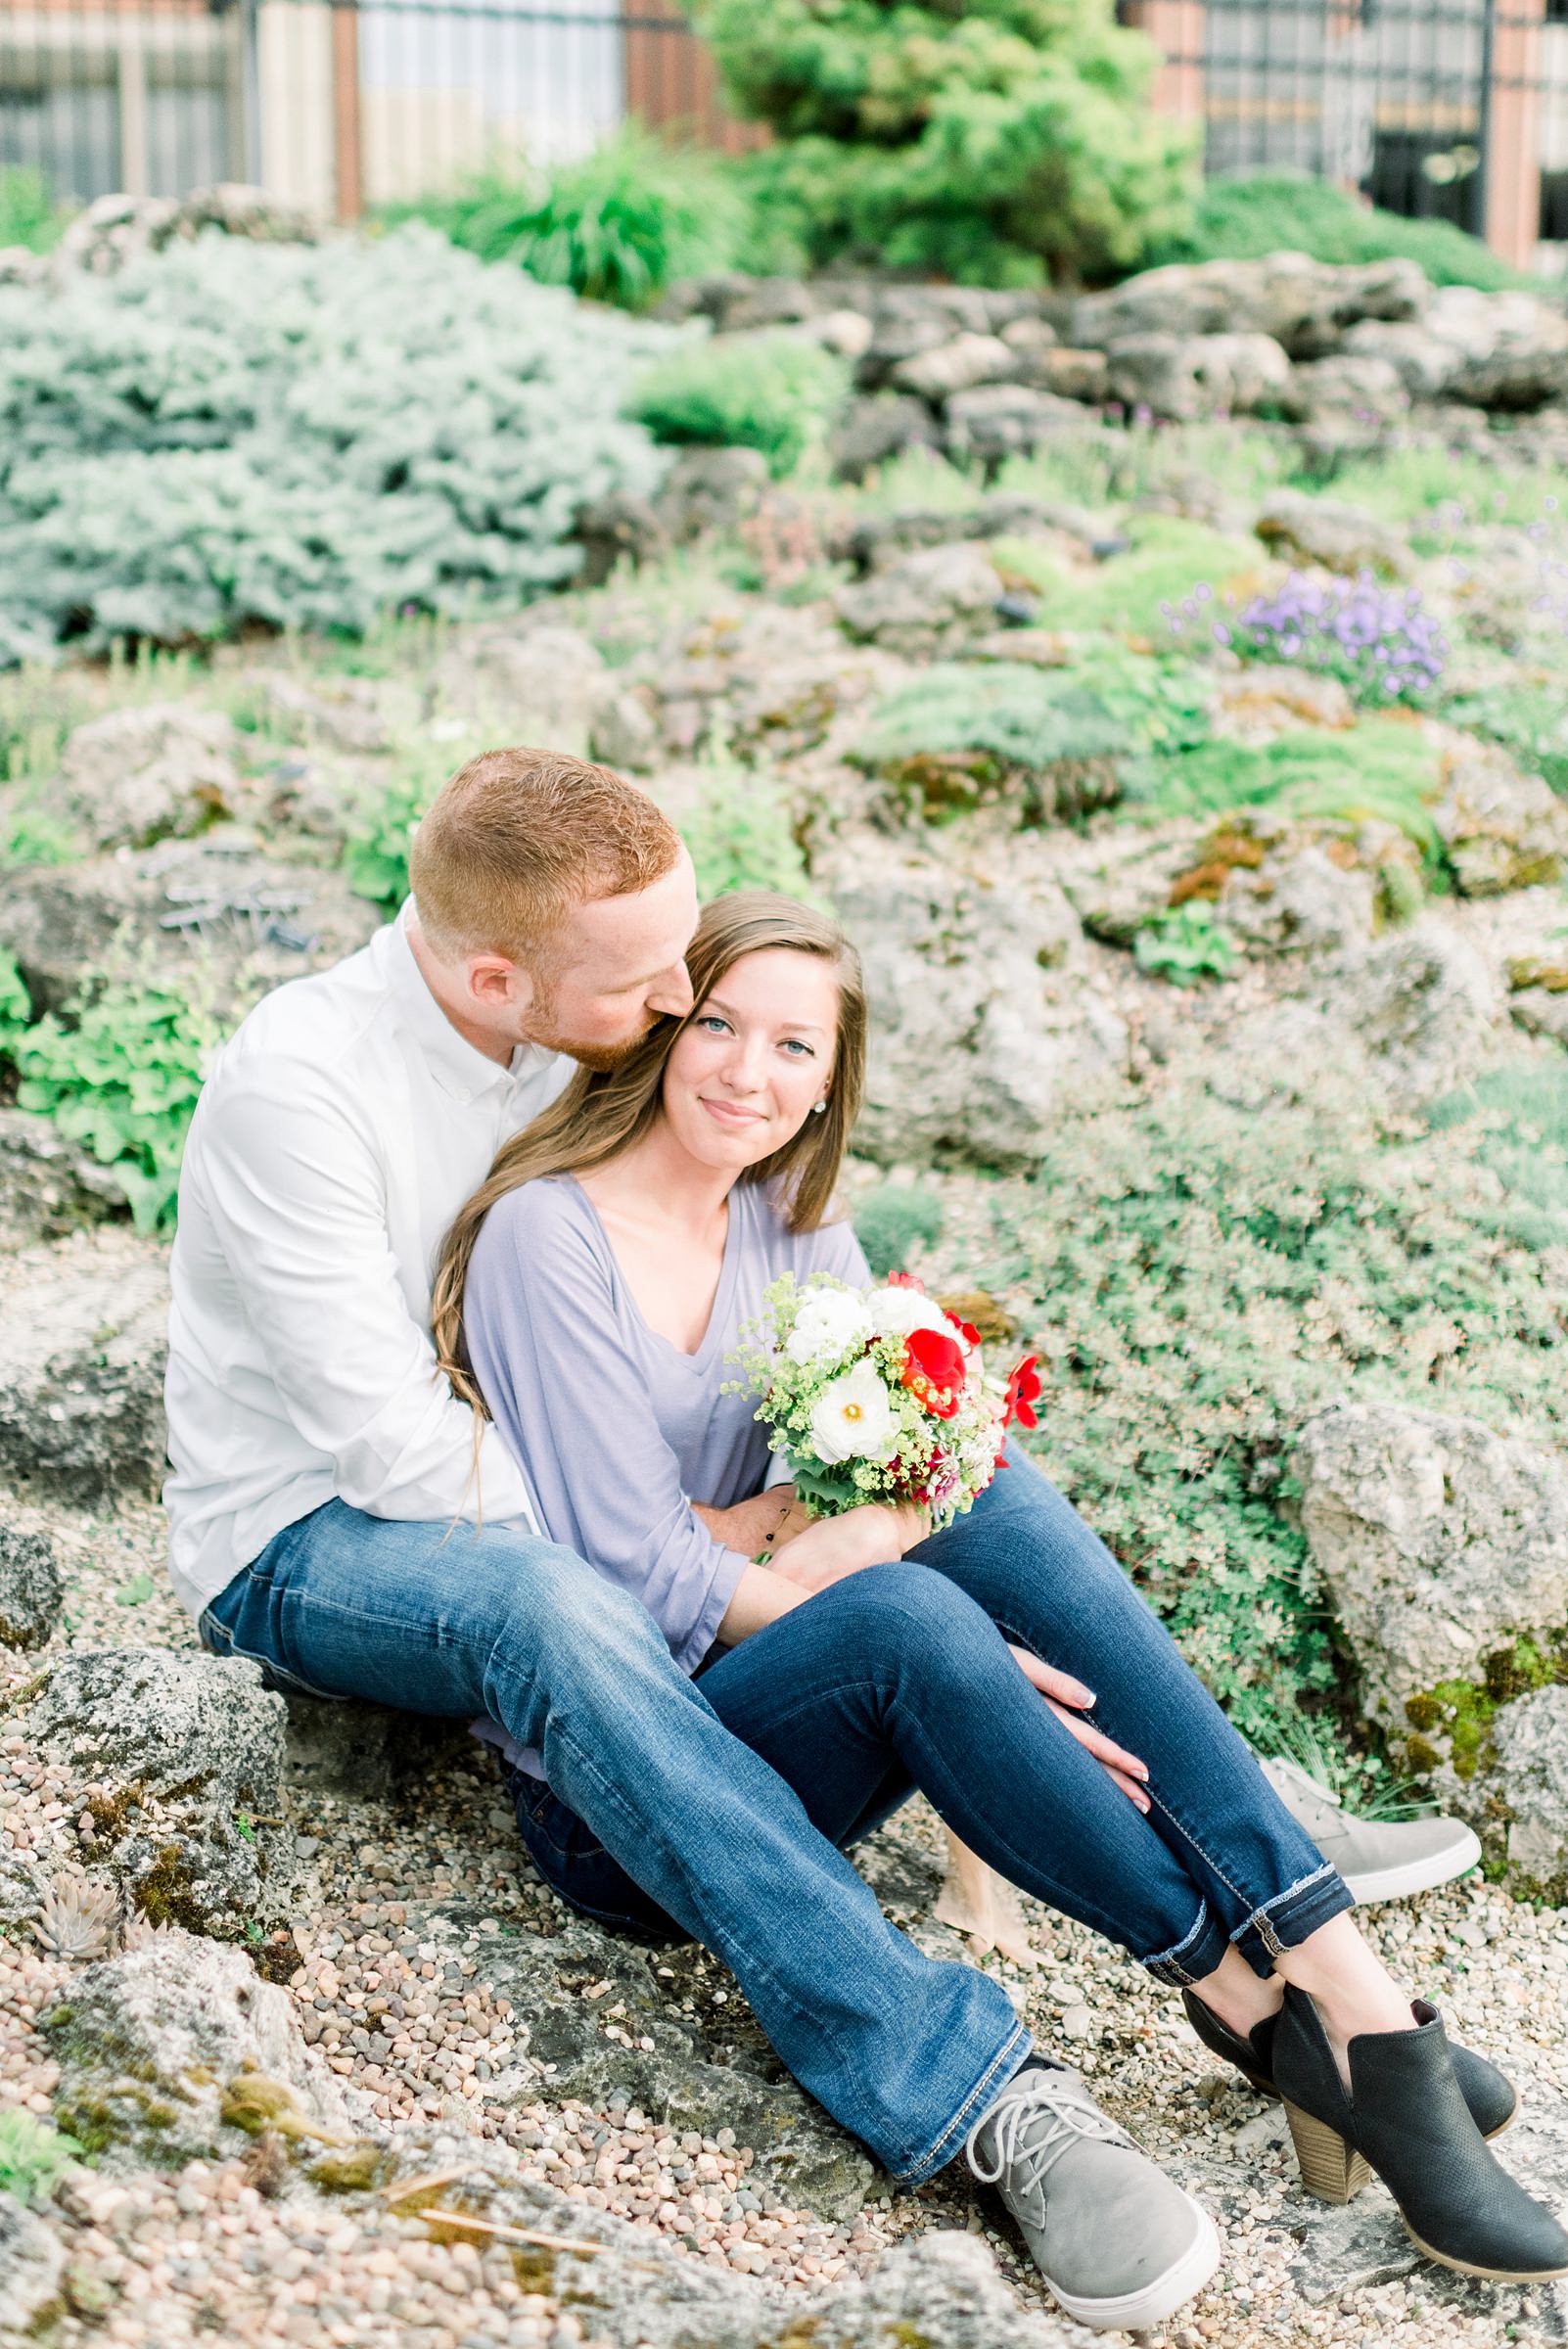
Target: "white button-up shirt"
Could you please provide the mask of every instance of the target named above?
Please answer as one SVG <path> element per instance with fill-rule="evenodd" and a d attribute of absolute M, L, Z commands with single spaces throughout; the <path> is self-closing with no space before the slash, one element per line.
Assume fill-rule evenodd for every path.
<path fill-rule="evenodd" d="M 440 1243 L 458 1209 L 484 1177 L 499 1147 L 553 1100 L 574 1071 L 566 1057 L 525 1046 L 503 1067 L 459 1036 L 429 991 L 406 938 L 407 903 L 396 921 L 337 967 L 282 986 L 256 1005 L 216 1058 L 189 1131 L 181 1175 L 166 1385 L 171 1579 L 195 1616 L 280 1531 L 334 1497 L 382 1519 L 431 1521 L 461 1517 L 537 1525 L 523 1476 L 492 1425 L 484 1423 L 474 1476 L 474 1418 L 438 1370 L 430 1329 L 432 1283 Z"/>

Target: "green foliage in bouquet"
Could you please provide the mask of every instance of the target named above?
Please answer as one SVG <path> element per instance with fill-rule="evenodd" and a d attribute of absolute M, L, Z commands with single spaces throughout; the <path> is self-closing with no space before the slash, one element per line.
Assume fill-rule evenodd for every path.
<path fill-rule="evenodd" d="M 1378 1104 L 1327 1072 L 1305 1101 L 1282 1097 L 1263 1112 L 1220 1101 L 1197 1075 L 1157 1101 L 1066 1124 L 1045 1151 L 1037 1181 L 996 1183 L 992 1194 L 992 1236 L 948 1269 L 1005 1299 L 1039 1357 L 1042 1462 L 1131 1572 L 1244 1732 L 1276 1749 L 1294 1718 L 1327 1704 L 1336 1683 L 1321 1589 L 1291 1507 L 1290 1455 L 1304 1417 L 1343 1394 L 1401 1398 L 1560 1446 L 1568 1432 L 1568 1400 L 1559 1369 L 1568 1321 L 1566 1260 L 1542 1221 L 1528 1230 L 1499 1217 L 1493 1173 L 1477 1164 L 1471 1124 L 1390 1145 L 1380 1129 Z"/>
<path fill-rule="evenodd" d="M 735 177 L 711 151 L 669 143 L 629 120 L 585 156 L 534 172 L 522 161 L 495 161 L 464 179 L 451 194 L 385 207 L 389 222 L 421 217 L 484 262 L 515 262 L 537 281 L 630 310 L 643 310 L 676 279 L 733 267 L 750 232 L 749 205 Z"/>
<path fill-rule="evenodd" d="M 1445 221 L 1413 219 L 1363 205 L 1354 194 L 1327 181 L 1284 172 L 1216 177 L 1205 183 L 1185 229 L 1153 242 L 1143 265 L 1264 257 L 1278 251 L 1304 252 L 1322 263 L 1351 264 L 1402 256 L 1417 262 L 1433 286 L 1465 285 L 1492 291 L 1539 283 L 1500 260 L 1477 238 Z"/>
<path fill-rule="evenodd" d="M 225 1033 L 206 990 L 187 980 L 141 971 L 88 972 L 62 1015 L 47 1014 L 31 1026 L 0 1025 L 0 1047 L 17 1066 L 20 1107 L 51 1117 L 68 1136 L 83 1145 L 99 1163 L 113 1168 L 126 1193 L 138 1229 L 151 1230 L 172 1223 L 185 1135 L 207 1069 Z M 0 1023 L 7 1023 L 5 973 L 0 970 Z"/>
<path fill-rule="evenodd" d="M 987 0 L 959 9 L 940 0 L 841 0 L 829 10 L 810 0 L 702 0 L 697 21 L 716 54 L 731 104 L 772 125 L 774 141 L 741 164 L 762 217 L 787 222 L 814 264 L 863 263 L 996 286 L 1108 278 L 1138 264 L 1151 243 L 1185 231 L 1196 184 L 1196 136 L 1150 106 L 1157 53 L 1145 35 L 1116 26 L 1110 0 Z"/>
<path fill-rule="evenodd" d="M 732 335 L 712 341 L 686 340 L 639 376 L 627 400 L 627 411 L 661 442 L 675 445 L 742 445 L 761 452 L 774 479 L 782 479 L 822 439 L 848 395 L 849 374 L 841 359 L 819 346 L 783 334 Z"/>
<path fill-rule="evenodd" d="M 587 307 L 512 270 L 490 270 L 414 223 L 374 245 L 337 240 L 309 249 L 209 236 L 105 279 L 81 278 L 60 294 L 0 288 L 0 662 L 48 657 L 62 639 L 93 652 L 121 637 L 169 642 L 218 636 L 250 623 L 359 633 L 392 607 L 457 615 L 516 604 L 570 577 L 580 557 L 571 535 L 579 505 L 610 491 L 651 489 L 665 461 L 620 408 L 633 371 L 669 343 L 669 330 Z"/>

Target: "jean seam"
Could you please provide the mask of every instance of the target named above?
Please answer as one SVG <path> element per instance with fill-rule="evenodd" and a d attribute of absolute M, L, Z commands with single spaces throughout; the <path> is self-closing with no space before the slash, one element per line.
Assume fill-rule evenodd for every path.
<path fill-rule="evenodd" d="M 1208 1902 L 1200 1895 L 1198 1913 L 1192 1925 L 1179 1942 L 1142 1961 L 1149 1969 L 1161 1965 L 1179 1967 L 1182 1955 L 1199 1938 L 1212 1915 Z"/>
<path fill-rule="evenodd" d="M 1295 1900 L 1320 1886 L 1327 1888 L 1330 1880 L 1339 1876 L 1340 1872 L 1333 1863 L 1323 1862 L 1320 1866 L 1255 1910 L 1229 1937 L 1233 1943 L 1238 1943 L 1255 1930 L 1268 1957 L 1276 1958 L 1292 1946 L 1281 1939 L 1270 1911 L 1283 1903 Z"/>
<path fill-rule="evenodd" d="M 911 2166 L 891 2173 L 902 2183 L 919 2184 L 953 2156 L 943 2151 L 955 2135 L 966 2133 L 966 2124 L 977 2102 L 988 2091 L 999 2068 L 1022 2040 L 1033 2048 L 1033 2037 L 1022 2023 L 1018 2023 L 948 2125 Z"/>

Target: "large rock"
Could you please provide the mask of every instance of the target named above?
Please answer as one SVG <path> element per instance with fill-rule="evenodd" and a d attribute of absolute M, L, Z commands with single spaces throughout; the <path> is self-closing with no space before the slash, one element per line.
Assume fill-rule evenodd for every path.
<path fill-rule="evenodd" d="M 1280 344 L 1262 334 L 1222 333 L 1190 336 L 1155 333 L 1119 338 L 1107 345 L 1107 387 L 1112 398 L 1132 409 L 1147 408 L 1159 417 L 1187 422 L 1222 412 L 1247 414 L 1281 406 L 1288 400 L 1292 379 L 1291 365 Z"/>
<path fill-rule="evenodd" d="M 109 193 L 93 201 L 72 220 L 51 258 L 51 272 L 58 280 L 78 273 L 110 275 L 177 242 L 190 241 L 209 229 L 258 242 L 313 243 L 319 228 L 303 210 L 281 202 L 263 189 L 242 183 L 224 182 L 201 186 L 183 197 L 141 197 L 121 192 Z"/>
<path fill-rule="evenodd" d="M 241 776 L 236 760 L 240 742 L 228 717 L 199 706 L 157 704 L 116 710 L 75 728 L 65 745 L 60 782 L 60 810 L 97 850 L 148 847 L 167 837 L 192 835 L 208 829 L 215 819 L 248 817 L 255 812 L 257 790 Z"/>
<path fill-rule="evenodd" d="M 147 1937 L 140 1946 L 75 1972 L 63 1999 L 42 2013 L 39 2024 L 62 2072 L 56 2108 L 62 2123 L 103 2164 L 112 2168 L 175 2167 L 192 2158 L 231 2158 L 263 2124 L 303 2147 L 349 2138 L 348 2116 L 331 2072 L 304 2046 L 293 2002 L 284 1991 L 260 1979 L 244 1952 L 171 1928 Z"/>
<path fill-rule="evenodd" d="M 0 2339 L 20 2343 L 37 2338 L 39 2326 L 52 2307 L 59 2314 L 59 2287 L 66 2257 L 62 2242 L 41 2217 L 25 2208 L 12 2193 L 0 2190 Z"/>
<path fill-rule="evenodd" d="M 1568 1475 L 1554 1457 L 1519 1438 L 1499 1436 L 1477 1420 L 1440 1415 L 1392 1403 L 1345 1403 L 1314 1416 L 1302 1429 L 1292 1468 L 1302 1487 L 1302 1522 L 1337 1621 L 1357 1662 L 1361 1698 L 1410 1771 L 1431 1777 L 1435 1792 L 1478 1826 L 1492 1858 L 1556 1900 L 1568 1899 Z"/>
<path fill-rule="evenodd" d="M 962 540 L 922 549 L 898 558 L 839 591 L 837 610 L 850 635 L 901 649 L 922 649 L 951 631 L 990 618 L 1004 591 L 1002 581 L 980 546 Z"/>
<path fill-rule="evenodd" d="M 1433 814 L 1460 894 L 1479 898 L 1560 880 L 1568 866 L 1568 806 L 1539 775 L 1520 772 L 1504 753 L 1481 750 L 1465 741 L 1449 756 L 1443 796 Z"/>
<path fill-rule="evenodd" d="M 1407 413 L 1410 400 L 1399 371 L 1391 361 L 1379 356 L 1347 352 L 1294 366 L 1287 412 L 1310 425 L 1342 432 L 1348 427 L 1383 424 Z M 1386 332 L 1417 331 L 1389 328 Z"/>
<path fill-rule="evenodd" d="M 0 1253 L 37 1242 L 62 1238 L 89 1224 L 129 1216 L 124 1188 L 111 1169 L 99 1165 L 49 1119 L 13 1108 L 0 1108 Z"/>
<path fill-rule="evenodd" d="M 1400 1100 L 1414 1106 L 1430 1101 L 1467 1077 L 1492 1037 L 1502 1006 L 1497 977 L 1476 947 L 1429 915 L 1342 958 L 1326 970 L 1320 1007 L 1333 1025 L 1343 1023 L 1367 1056 L 1375 1077 Z"/>
<path fill-rule="evenodd" d="M 0 876 L 0 945 L 14 953 L 37 1010 L 59 1009 L 77 988 L 86 968 L 146 956 L 157 970 L 185 984 L 208 983 L 221 1006 L 334 962 L 365 944 L 382 919 L 373 906 L 352 895 L 339 873 L 281 859 L 243 827 L 223 827 L 197 840 L 175 841 L 64 867 L 28 866 Z"/>
<path fill-rule="evenodd" d="M 91 1857 L 111 1867 L 127 1894 L 154 1923 L 168 1921 L 219 1938 L 243 1940 L 250 1924 L 278 1921 L 289 1915 L 296 1875 L 292 1831 L 284 1818 L 284 1707 L 255 1665 L 198 1652 L 132 1649 L 69 1653 L 57 1662 L 24 1717 L 25 1735 L 41 1749 L 71 1764 L 83 1784 L 98 1783 L 113 1790 L 91 1807 L 96 1828 Z"/>
<path fill-rule="evenodd" d="M 829 445 L 835 478 L 856 484 L 877 468 L 915 446 L 937 447 L 941 435 L 927 402 L 914 396 L 882 392 L 853 399 L 837 422 Z"/>
<path fill-rule="evenodd" d="M 1326 846 L 1287 839 L 1268 846 L 1258 864 L 1228 865 L 1215 898 L 1217 918 L 1254 947 L 1279 952 L 1323 952 L 1360 945 L 1372 938 L 1376 922 L 1378 890 L 1374 875 L 1356 864 L 1339 862 Z"/>
<path fill-rule="evenodd" d="M 61 1613 L 64 1593 L 53 1546 L 43 1535 L 21 1532 L 0 1522 L 0 1643 L 13 1648 L 30 1649 L 43 1645 L 51 1635 Z"/>
<path fill-rule="evenodd" d="M 1449 287 L 1435 296 L 1425 324 L 1432 337 L 1454 351 L 1454 361 L 1442 390 L 1445 397 L 1488 410 L 1532 410 L 1568 393 L 1568 319 L 1560 304 L 1523 291 L 1489 293 L 1466 287 Z"/>
<path fill-rule="evenodd" d="M 671 540 L 680 545 L 713 532 L 733 530 L 758 511 L 768 491 L 769 474 L 765 458 L 756 449 L 741 445 L 688 448 L 674 462 L 656 501 L 656 508 Z"/>
<path fill-rule="evenodd" d="M 972 333 L 897 362 L 890 372 L 893 387 L 937 405 L 954 395 L 982 385 L 1006 382 L 1019 373 L 1019 354 L 1004 341 L 993 335 Z"/>
<path fill-rule="evenodd" d="M 1487 1658 L 1523 1635 L 1550 1635 L 1568 1625 L 1568 1475 L 1550 1456 L 1521 1439 L 1499 1436 L 1480 1422 L 1387 1403 L 1341 1403 L 1308 1420 L 1300 1433 L 1293 1471 L 1302 1484 L 1301 1522 L 1327 1588 L 1333 1612 L 1360 1663 L 1364 1696 L 1376 1718 L 1395 1733 L 1407 1734 L 1407 1699 L 1447 1680 L 1482 1678 Z"/>
<path fill-rule="evenodd" d="M 1016 836 L 992 852 L 964 858 L 952 848 L 940 863 L 918 852 L 868 841 L 850 848 L 829 881 L 839 912 L 862 953 L 873 1010 L 871 1060 L 857 1144 L 886 1162 L 941 1154 L 1016 1167 L 1033 1164 L 1062 1118 L 1113 1090 L 1128 1067 L 1129 1035 L 1120 1015 L 1085 971 L 1080 924 L 1057 881 L 1034 864 Z"/>
<path fill-rule="evenodd" d="M 162 1479 L 166 1431 L 162 1396 L 168 1303 L 166 1253 L 162 1246 L 121 1228 L 106 1227 L 7 1258 L 0 1292 L 0 1473 L 38 1480 L 54 1497 L 95 1504 L 121 1491 L 149 1497 Z"/>
<path fill-rule="evenodd" d="M 1081 433 L 1084 420 L 1077 400 L 1026 385 L 1006 383 L 979 386 L 949 397 L 945 408 L 947 453 L 957 462 L 978 462 L 992 473 L 1010 456 L 1028 455 L 1061 432 Z"/>
<path fill-rule="evenodd" d="M 614 682 L 599 650 L 576 627 L 552 622 L 537 624 L 495 622 L 469 629 L 456 638 L 437 667 L 437 688 L 444 705 L 467 719 L 478 733 L 515 741 L 536 741 L 578 757 L 586 756 L 595 714 Z"/>
<path fill-rule="evenodd" d="M 1402 535 L 1362 508 L 1289 490 L 1271 492 L 1254 524 L 1257 536 L 1285 559 L 1314 564 L 1352 577 L 1368 569 L 1393 576 L 1405 576 L 1410 569 L 1410 557 Z"/>
<path fill-rule="evenodd" d="M 1363 319 L 1407 321 L 1422 318 L 1433 299 L 1424 274 L 1414 261 L 1393 260 L 1346 266 L 1323 265 L 1303 254 L 1284 252 L 1257 260 L 1218 260 L 1197 264 L 1174 264 L 1138 274 L 1109 291 L 1081 298 L 1073 307 L 1066 338 L 1075 345 L 1105 349 L 1121 338 L 1153 333 L 1183 337 L 1243 333 L 1268 335 L 1296 359 L 1318 359 L 1340 348 L 1347 330 Z"/>
<path fill-rule="evenodd" d="M 547 2093 L 553 2100 L 576 2098 L 600 2109 L 613 2094 L 635 2102 L 653 2117 L 708 2135 L 728 2126 L 757 2153 L 760 2173 L 784 2197 L 827 2217 L 847 2219 L 862 2205 L 875 2175 L 863 2150 L 784 2074 L 759 2037 L 755 2047 L 716 2048 L 665 1991 L 644 1949 L 583 1921 L 570 1921 L 556 1936 L 503 1933 L 477 1909 L 448 1905 L 409 1911 L 409 1921 L 435 1942 L 459 1944 L 481 1979 L 525 2020 L 518 2041 L 530 2064 L 489 2084 L 490 2102 L 532 2101 L 540 2092 L 537 2065 L 547 2065 Z"/>

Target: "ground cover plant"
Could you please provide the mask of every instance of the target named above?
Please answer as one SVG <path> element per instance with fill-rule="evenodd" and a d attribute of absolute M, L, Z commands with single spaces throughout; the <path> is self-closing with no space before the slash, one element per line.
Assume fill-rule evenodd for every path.
<path fill-rule="evenodd" d="M 662 442 L 675 445 L 745 446 L 762 453 L 775 480 L 793 471 L 807 451 L 820 443 L 846 396 L 849 377 L 842 361 L 818 346 L 785 335 L 729 336 L 711 342 L 685 341 L 639 375 L 628 395 L 625 411 Z"/>
<path fill-rule="evenodd" d="M 675 280 L 732 266 L 749 234 L 750 207 L 738 181 L 711 150 L 671 144 L 629 120 L 583 157 L 530 169 L 525 158 L 495 159 L 463 179 L 453 191 L 385 207 L 388 222 L 421 218 L 484 262 L 513 262 L 540 283 L 567 287 L 580 296 L 631 310 L 645 309 Z"/>
<path fill-rule="evenodd" d="M 1279 251 L 1305 252 L 1319 262 L 1351 264 L 1400 256 L 1415 260 L 1434 285 L 1458 284 L 1496 291 L 1538 282 L 1507 265 L 1481 241 L 1448 221 L 1414 219 L 1364 205 L 1354 193 L 1326 181 L 1284 172 L 1216 176 L 1206 181 L 1196 199 L 1188 226 L 1153 245 L 1145 265 L 1263 257 Z"/>

